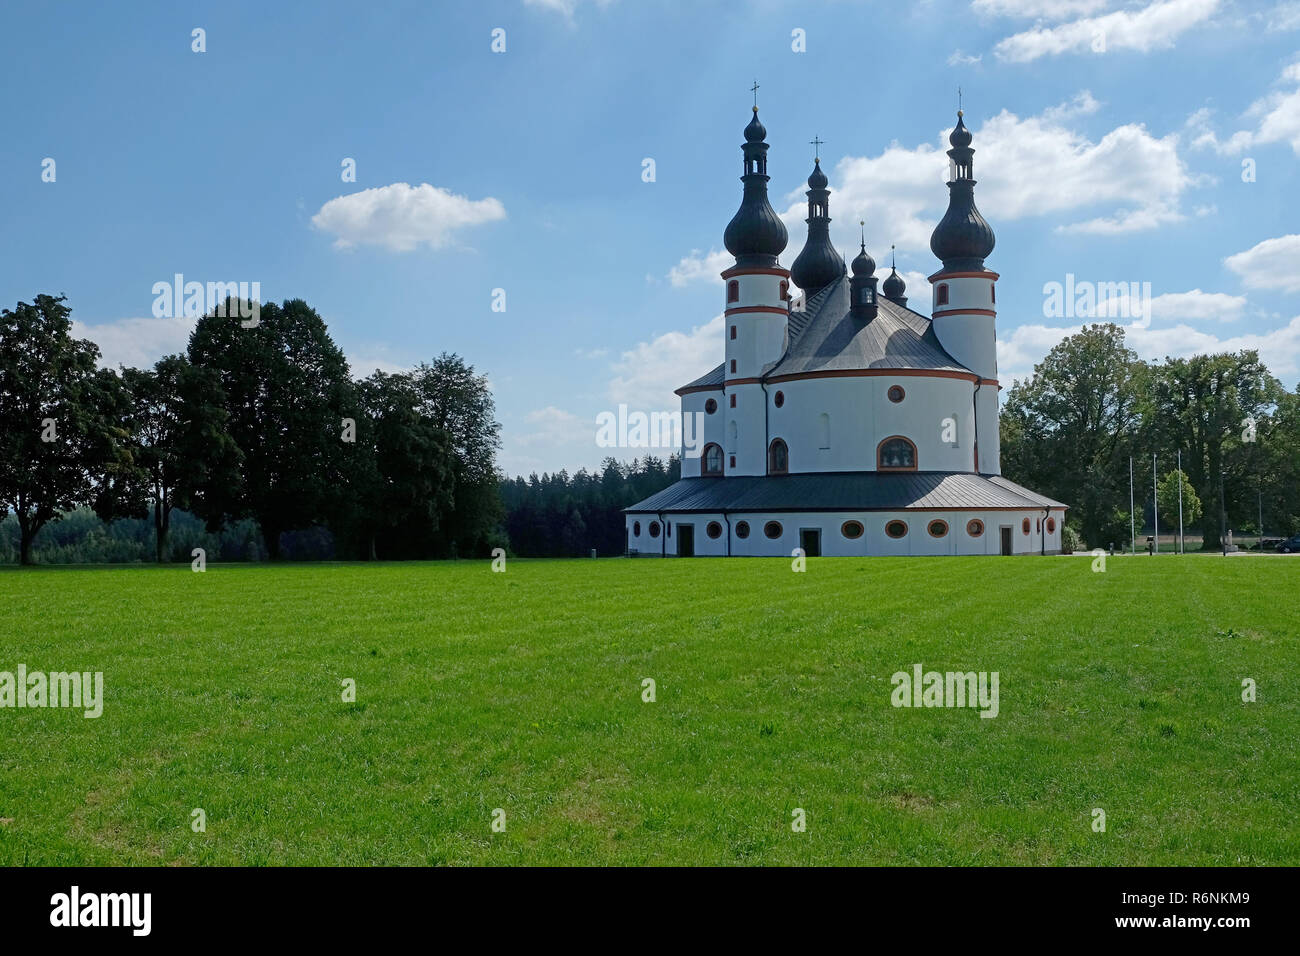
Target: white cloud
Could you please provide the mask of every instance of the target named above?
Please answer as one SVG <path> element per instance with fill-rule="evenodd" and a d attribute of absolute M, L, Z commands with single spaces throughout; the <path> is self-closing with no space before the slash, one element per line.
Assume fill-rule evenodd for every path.
<path fill-rule="evenodd" d="M 681 287 L 693 282 L 702 281 L 720 281 L 719 276 L 722 271 L 734 264 L 734 259 L 727 251 L 711 249 L 707 255 L 701 255 L 700 250 L 695 249 L 688 255 L 682 258 L 676 266 L 672 267 L 666 276 L 673 287 Z"/>
<path fill-rule="evenodd" d="M 1250 249 L 1227 257 L 1224 262 L 1227 267 L 1238 274 L 1247 288 L 1277 289 L 1286 292 L 1300 292 L 1300 235 L 1292 234 L 1262 241 Z"/>
<path fill-rule="evenodd" d="M 1235 296 L 1224 293 L 1207 293 L 1197 288 L 1186 292 L 1160 294 L 1150 298 L 1150 320 L 1233 322 L 1243 317 L 1248 304 L 1245 295 Z M 1106 321 L 1139 315 L 1143 305 L 1140 296 L 1123 294 L 1101 299 L 1096 305 L 1097 321 Z"/>
<path fill-rule="evenodd" d="M 193 316 L 171 318 L 128 318 L 90 326 L 75 319 L 72 324 L 73 337 L 91 340 L 99 346 L 101 353 L 101 367 L 116 368 L 120 365 L 138 368 L 149 368 L 165 355 L 186 352 L 188 341 L 197 320 Z"/>
<path fill-rule="evenodd" d="M 1282 32 L 1300 28 L 1300 0 L 1285 0 L 1266 14 L 1266 29 L 1270 32 Z"/>
<path fill-rule="evenodd" d="M 671 411 L 679 409 L 679 398 L 673 394 L 674 390 L 702 375 L 717 365 L 722 358 L 724 318 L 719 314 L 703 325 L 695 327 L 688 333 L 674 331 L 659 336 L 651 341 L 639 343 L 631 349 L 623 352 L 612 368 L 614 375 L 608 386 L 608 395 L 612 403 L 626 403 L 632 410 L 653 411 Z"/>
<path fill-rule="evenodd" d="M 1055 216 L 1104 207 L 1104 216 L 1064 227 L 1087 232 L 1112 233 L 1150 229 L 1181 218 L 1182 194 L 1197 182 L 1179 156 L 1177 134 L 1157 138 L 1140 125 L 1128 124 L 1115 128 L 1095 141 L 1070 127 L 1067 118 L 1095 113 L 1101 104 L 1085 90 L 1067 102 L 1024 119 L 1004 110 L 973 131 L 976 154 L 977 201 L 996 231 L 1000 222 L 1039 216 Z M 892 242 L 903 252 L 929 257 L 929 237 L 947 205 L 947 130 L 940 135 L 940 148 L 924 143 L 912 149 L 894 142 L 877 156 L 843 158 L 832 171 L 832 236 L 849 259 L 858 245 L 857 220 L 866 219 L 868 249 L 882 263 Z M 782 216 L 791 234 L 791 256 L 804 245 L 806 206 L 801 187 L 786 194 L 787 206 Z"/>
<path fill-rule="evenodd" d="M 447 245 L 458 230 L 507 218 L 504 206 L 495 198 L 472 200 L 426 183 L 413 187 L 406 183 L 395 183 L 387 186 L 368 189 L 329 200 L 311 220 L 316 227 L 337 236 L 334 245 L 338 248 L 350 248 L 357 245 L 373 244 L 397 251 L 409 251 L 423 244 L 436 249 Z"/>
<path fill-rule="evenodd" d="M 948 57 L 947 64 L 950 66 L 972 66 L 978 64 L 982 61 L 982 54 L 970 55 L 964 54 L 962 50 L 957 49 Z"/>
<path fill-rule="evenodd" d="M 1096 17 L 1089 17 L 1050 27 L 1039 26 L 1003 39 L 995 46 L 995 54 L 1001 60 L 1020 63 L 1033 61 L 1044 56 L 1083 52 L 1125 50 L 1143 52 L 1172 47 L 1177 37 L 1206 20 L 1218 9 L 1221 0 L 1158 0 L 1141 9 L 1117 11 Z"/>
<path fill-rule="evenodd" d="M 1221 141 L 1210 125 L 1211 111 L 1204 108 L 1197 110 L 1188 118 L 1187 125 L 1195 135 L 1192 145 L 1197 148 L 1209 148 L 1222 155 L 1237 155 L 1254 146 L 1288 142 L 1296 156 L 1300 156 L 1300 61 L 1286 66 L 1279 78 L 1277 85 L 1288 88 L 1275 90 L 1251 104 L 1242 117 L 1254 127 L 1237 131 Z"/>
<path fill-rule="evenodd" d="M 1087 15 L 1105 8 L 1109 0 L 972 0 L 971 6 L 974 11 L 982 15 L 1027 18 L 1040 18 L 1058 20 L 1073 16 Z"/>

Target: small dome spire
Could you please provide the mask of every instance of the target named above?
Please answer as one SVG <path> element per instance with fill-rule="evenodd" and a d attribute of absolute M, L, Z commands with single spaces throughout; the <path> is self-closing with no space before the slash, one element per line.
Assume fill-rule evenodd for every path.
<path fill-rule="evenodd" d="M 897 273 L 895 268 L 891 266 L 891 274 L 884 281 L 882 285 L 882 291 L 886 298 L 895 299 L 900 298 L 905 294 L 906 288 L 905 282 Z"/>
<path fill-rule="evenodd" d="M 852 271 L 854 276 L 865 277 L 869 277 L 874 274 L 876 266 L 874 259 L 866 252 L 864 242 L 860 248 L 860 253 L 853 260 L 851 265 Z"/>
<path fill-rule="evenodd" d="M 744 158 L 744 174 L 741 178 L 744 185 L 741 206 L 724 231 L 724 245 L 736 259 L 738 265 L 772 268 L 778 265 L 777 258 L 787 245 L 788 235 L 784 224 L 771 206 L 767 194 L 766 153 L 769 145 L 765 142 L 766 130 L 759 121 L 756 106 L 753 117 L 745 130 L 746 143 L 741 147 Z"/>
<path fill-rule="evenodd" d="M 820 167 L 819 157 L 815 162 L 814 168 L 807 181 L 808 186 L 813 189 L 826 189 L 828 185 L 828 179 Z"/>
<path fill-rule="evenodd" d="M 949 142 L 953 147 L 962 148 L 969 147 L 972 141 L 972 133 L 965 127 L 963 119 L 963 113 L 960 109 L 958 112 L 958 121 L 949 138 Z"/>
<path fill-rule="evenodd" d="M 754 143 L 758 143 L 764 141 L 766 137 L 766 130 L 764 126 L 760 121 L 758 117 L 758 108 L 754 105 L 752 119 L 746 127 L 744 131 L 744 135 L 747 142 Z"/>

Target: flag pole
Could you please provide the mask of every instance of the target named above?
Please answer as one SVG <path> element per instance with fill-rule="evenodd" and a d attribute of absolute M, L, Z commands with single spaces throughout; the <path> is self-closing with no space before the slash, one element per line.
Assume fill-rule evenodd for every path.
<path fill-rule="evenodd" d="M 1130 507 L 1131 529 L 1131 553 L 1135 555 L 1136 551 L 1135 522 L 1134 505 L 1134 487 L 1133 464 L 1132 456 L 1130 456 Z"/>
<path fill-rule="evenodd" d="M 1181 449 L 1179 449 L 1177 455 L 1178 483 L 1179 527 L 1179 554 L 1185 554 L 1185 547 L 1183 525 L 1182 478 L 1181 465 Z"/>
<path fill-rule="evenodd" d="M 1159 550 L 1158 517 L 1158 497 L 1157 456 L 1153 452 L 1153 519 L 1154 523 L 1153 530 L 1153 543 L 1152 556 L 1156 555 Z"/>

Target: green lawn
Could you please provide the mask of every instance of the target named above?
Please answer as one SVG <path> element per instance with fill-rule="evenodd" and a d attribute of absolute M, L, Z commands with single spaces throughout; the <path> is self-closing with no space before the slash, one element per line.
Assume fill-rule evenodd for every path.
<path fill-rule="evenodd" d="M 511 561 L 507 573 L 491 573 L 489 563 L 261 566 L 0 570 L 0 670 L 103 670 L 105 711 L 97 721 L 72 710 L 0 709 L 0 864 L 1300 864 L 1299 559 L 1186 557 L 1111 557 L 1105 573 L 1092 573 L 1090 557 L 810 559 L 806 573 L 792 573 L 789 560 Z M 1000 672 L 1000 716 L 982 720 L 974 709 L 894 709 L 889 676 L 919 662 L 928 669 Z M 1258 702 L 1242 703 L 1242 678 L 1258 681 Z M 357 702 L 341 702 L 343 678 L 357 680 Z M 644 677 L 657 681 L 657 702 L 642 702 Z M 1092 808 L 1106 810 L 1106 833 L 1092 831 Z M 192 809 L 206 811 L 206 833 L 191 831 Z M 807 832 L 791 831 L 793 809 L 806 810 Z M 506 810 L 506 831 L 491 832 L 494 808 Z"/>

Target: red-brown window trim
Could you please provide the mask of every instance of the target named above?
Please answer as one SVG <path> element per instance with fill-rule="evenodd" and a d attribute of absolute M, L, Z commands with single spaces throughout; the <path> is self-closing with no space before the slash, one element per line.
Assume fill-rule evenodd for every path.
<path fill-rule="evenodd" d="M 716 443 L 707 443 L 701 453 L 701 475 L 707 477 L 721 477 L 723 474 L 723 450 L 721 446 Z M 708 463 L 710 452 L 716 450 L 717 456 L 717 468 L 713 470 L 709 470 Z"/>
<path fill-rule="evenodd" d="M 936 288 L 935 305 L 938 306 L 949 304 L 949 287 L 947 283 L 941 283 Z"/>
<path fill-rule="evenodd" d="M 917 471 L 919 466 L 919 459 L 915 443 L 905 436 L 893 435 L 882 440 L 877 447 L 876 453 L 877 471 Z M 913 464 L 909 467 L 895 466 L 886 466 L 882 464 L 882 454 L 884 446 L 888 443 L 897 440 L 904 441 L 911 447 Z"/>
<path fill-rule="evenodd" d="M 892 539 L 898 540 L 907 536 L 908 532 L 908 527 L 907 522 L 900 519 L 892 519 L 885 524 L 885 534 Z M 896 526 L 901 526 L 902 530 L 899 534 L 895 534 L 890 530 Z"/>
<path fill-rule="evenodd" d="M 730 280 L 727 285 L 727 303 L 739 302 L 739 283 L 735 280 Z"/>
<path fill-rule="evenodd" d="M 940 519 L 934 519 L 927 523 L 927 532 L 931 537 L 938 538 L 946 537 L 949 532 L 949 526 L 946 520 Z M 936 525 L 942 525 L 942 530 L 937 533 L 934 531 Z"/>
<path fill-rule="evenodd" d="M 855 540 L 861 537 L 865 530 L 861 522 L 854 520 L 848 520 L 843 523 L 840 530 L 843 537 L 850 540 Z M 856 529 L 854 533 L 850 533 L 850 529 Z"/>
<path fill-rule="evenodd" d="M 985 531 L 985 526 L 983 521 L 979 519 L 971 519 L 966 526 L 967 534 L 972 537 L 979 537 L 983 535 Z"/>
<path fill-rule="evenodd" d="M 775 438 L 770 442 L 768 450 L 768 474 L 773 475 L 784 475 L 789 473 L 789 451 L 787 443 L 782 438 Z M 783 450 L 785 462 L 785 468 L 778 468 L 775 466 L 776 450 L 778 446 Z"/>

